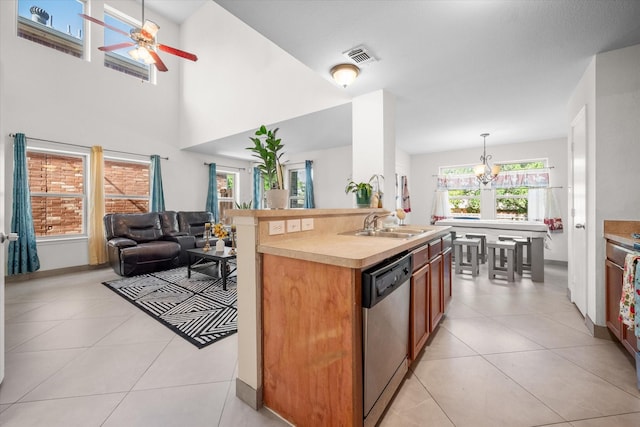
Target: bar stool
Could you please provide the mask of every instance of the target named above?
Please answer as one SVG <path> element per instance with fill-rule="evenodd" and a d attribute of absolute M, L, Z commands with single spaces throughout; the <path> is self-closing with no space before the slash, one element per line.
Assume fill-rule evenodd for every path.
<path fill-rule="evenodd" d="M 456 262 L 455 263 L 455 270 L 456 274 L 462 274 L 463 270 L 472 272 L 471 273 L 474 277 L 479 275 L 479 266 L 478 253 L 481 241 L 479 239 L 457 238 L 453 242 Z M 466 248 L 467 254 L 470 254 L 470 258 L 465 261 L 465 246 Z"/>
<path fill-rule="evenodd" d="M 516 242 L 515 259 L 515 269 L 518 274 L 522 275 L 522 248 L 521 243 L 523 238 L 520 236 L 498 235 L 498 241 L 511 241 Z M 505 250 L 501 249 L 500 252 L 500 266 L 503 268 L 506 262 L 505 255 Z"/>
<path fill-rule="evenodd" d="M 489 279 L 493 279 L 497 275 L 506 276 L 507 282 L 514 282 L 515 280 L 514 274 L 515 268 L 515 259 L 517 243 L 513 241 L 498 241 L 494 242 L 488 242 L 487 245 L 488 255 L 489 259 L 488 272 Z M 501 263 L 499 257 L 496 257 L 496 249 L 500 250 L 500 253 L 506 252 L 506 266 Z"/>
<path fill-rule="evenodd" d="M 464 236 L 467 238 L 474 239 L 480 239 L 481 242 L 479 250 L 479 257 L 480 263 L 485 263 L 487 262 L 486 239 L 487 235 L 479 233 L 468 233 Z M 467 260 L 470 261 L 470 255 L 471 254 L 467 253 Z"/>

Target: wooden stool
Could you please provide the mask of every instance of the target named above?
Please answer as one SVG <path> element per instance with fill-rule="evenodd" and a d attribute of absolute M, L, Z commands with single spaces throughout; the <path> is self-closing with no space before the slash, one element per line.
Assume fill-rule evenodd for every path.
<path fill-rule="evenodd" d="M 486 263 L 487 259 L 486 242 L 486 234 L 474 233 L 467 233 L 464 237 L 471 239 L 480 239 L 481 242 L 479 250 L 479 257 L 480 263 Z M 470 255 L 471 254 L 467 253 L 467 260 L 470 261 Z"/>
<path fill-rule="evenodd" d="M 472 276 L 478 276 L 479 272 L 478 251 L 481 243 L 480 239 L 458 238 L 452 242 L 453 243 L 456 262 L 455 263 L 455 270 L 456 274 L 462 274 L 464 269 L 471 272 Z M 465 260 L 465 245 L 468 254 L 470 254 L 470 260 Z"/>
<path fill-rule="evenodd" d="M 497 275 L 506 276 L 508 282 L 514 282 L 515 280 L 514 274 L 515 268 L 515 255 L 517 243 L 513 241 L 499 241 L 495 242 L 488 242 L 487 245 L 488 255 L 489 259 L 488 272 L 489 279 L 493 279 Z M 496 255 L 496 249 L 499 249 L 501 253 L 506 251 L 506 266 L 502 265 L 499 258 Z"/>
<path fill-rule="evenodd" d="M 522 276 L 523 270 L 523 243 L 527 243 L 527 239 L 520 236 L 513 236 L 499 235 L 498 238 L 499 241 L 511 241 L 516 242 L 515 259 L 515 269 L 518 274 Z M 500 253 L 500 266 L 504 267 L 506 262 L 505 255 L 505 250 L 501 248 Z"/>

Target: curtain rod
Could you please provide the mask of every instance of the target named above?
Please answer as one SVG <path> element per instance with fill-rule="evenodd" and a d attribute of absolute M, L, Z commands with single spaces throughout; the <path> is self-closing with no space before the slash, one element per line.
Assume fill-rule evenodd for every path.
<path fill-rule="evenodd" d="M 216 166 L 221 166 L 219 167 L 225 168 L 241 170 L 246 170 L 246 168 L 242 167 L 238 167 L 230 166 L 220 165 L 214 162 L 209 163 L 205 162 L 204 161 L 204 165 L 207 166 L 212 164 L 216 164 Z"/>
<path fill-rule="evenodd" d="M 51 140 L 25 136 L 25 138 L 31 140 L 51 143 L 77 147 L 84 148 L 91 148 L 91 147 L 83 145 L 63 142 Z M 104 151 L 115 153 L 134 155 L 144 157 L 149 157 L 146 155 L 135 153 L 123 151 L 108 149 L 104 149 Z M 10 132 L 9 136 L 13 138 L 17 135 Z M 169 160 L 169 157 L 159 157 L 165 160 Z"/>

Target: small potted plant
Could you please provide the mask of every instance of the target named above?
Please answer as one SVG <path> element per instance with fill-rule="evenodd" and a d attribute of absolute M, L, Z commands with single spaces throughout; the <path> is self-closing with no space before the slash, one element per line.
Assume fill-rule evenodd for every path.
<path fill-rule="evenodd" d="M 345 189 L 345 194 L 354 193 L 356 196 L 356 203 L 359 208 L 366 208 L 371 206 L 371 199 L 373 187 L 372 183 L 377 175 L 373 175 L 368 182 L 361 182 L 357 183 L 350 179 Z"/>
<path fill-rule="evenodd" d="M 249 137 L 254 145 L 246 148 L 253 152 L 253 156 L 259 159 L 260 163 L 256 166 L 258 169 L 268 189 L 266 192 L 267 208 L 286 208 L 288 199 L 288 194 L 284 186 L 281 158 L 284 153 L 281 151 L 284 147 L 280 139 L 276 137 L 278 129 L 268 130 L 263 124 L 255 133 L 255 137 Z"/>

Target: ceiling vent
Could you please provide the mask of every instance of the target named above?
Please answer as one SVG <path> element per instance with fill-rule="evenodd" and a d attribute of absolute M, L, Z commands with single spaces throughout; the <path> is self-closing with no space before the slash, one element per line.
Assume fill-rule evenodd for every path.
<path fill-rule="evenodd" d="M 364 46 L 358 46 L 343 52 L 343 55 L 358 65 L 366 65 L 377 61 L 368 51 Z"/>

